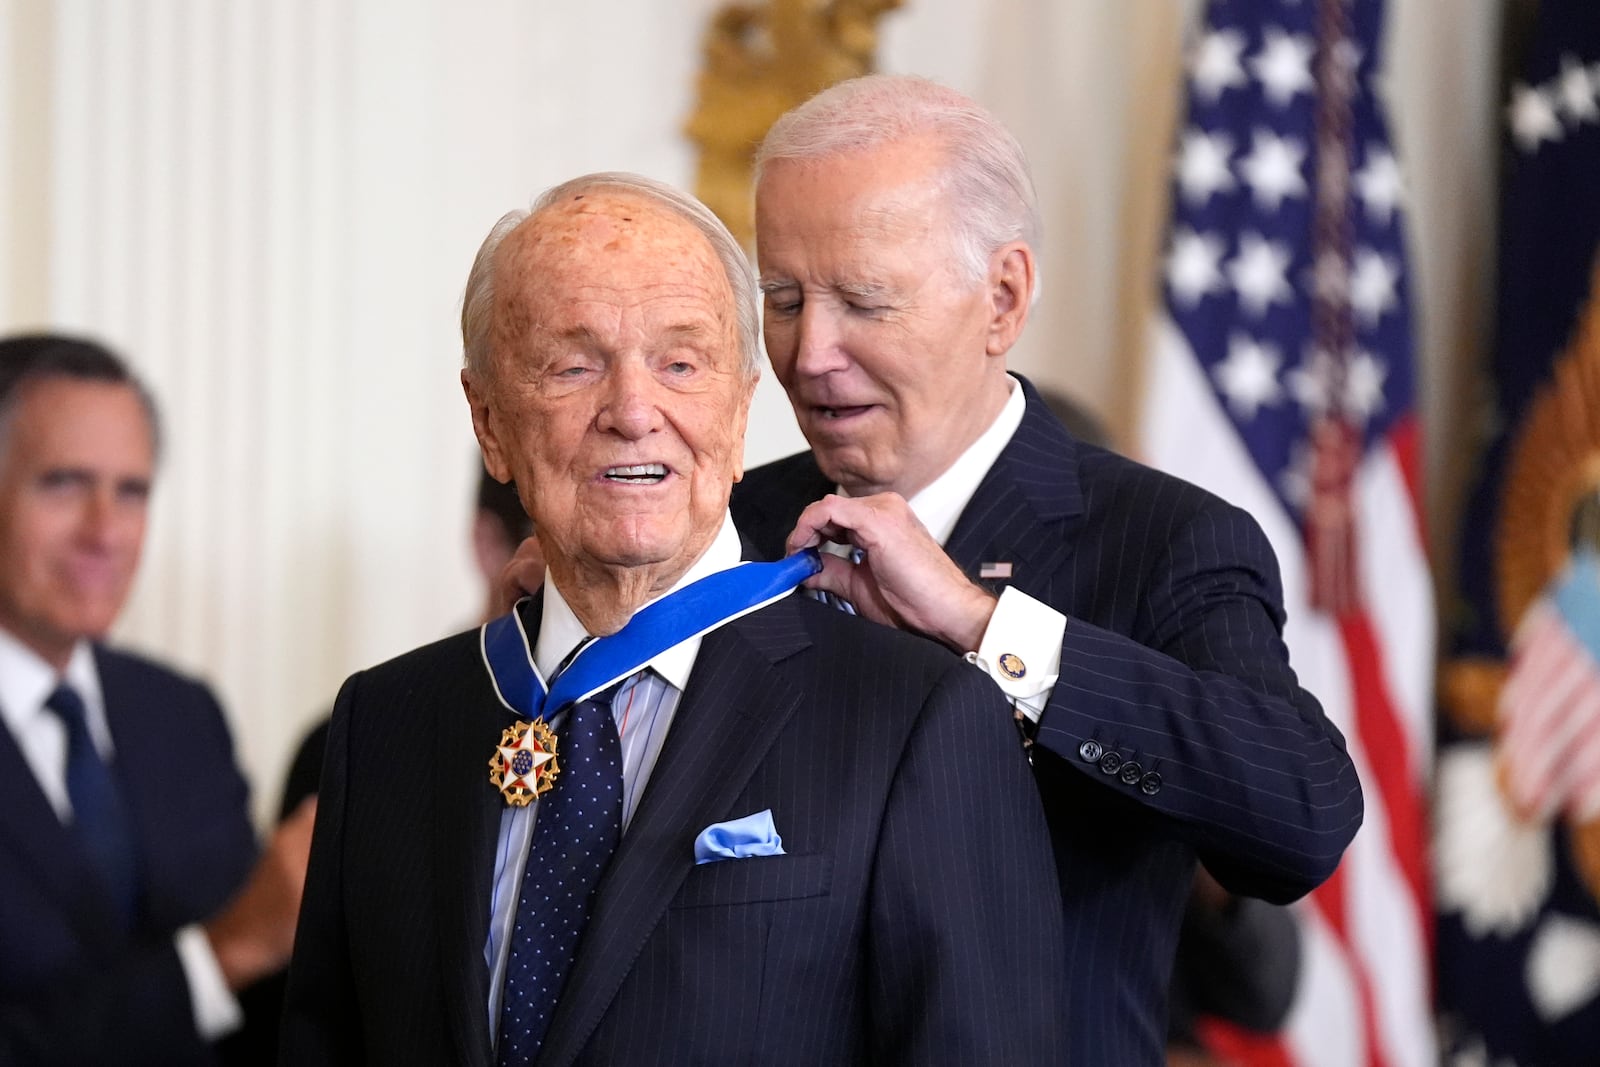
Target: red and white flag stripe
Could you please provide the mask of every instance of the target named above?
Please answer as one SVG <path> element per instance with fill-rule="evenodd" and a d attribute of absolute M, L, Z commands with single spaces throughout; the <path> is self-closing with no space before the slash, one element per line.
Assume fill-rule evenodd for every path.
<path fill-rule="evenodd" d="M 1416 426 L 1408 415 L 1366 453 L 1356 475 L 1361 607 L 1337 620 L 1310 608 L 1305 541 L 1223 410 L 1182 333 L 1163 313 L 1155 326 L 1140 428 L 1141 459 L 1208 489 L 1249 512 L 1263 525 L 1280 561 L 1288 619 L 1285 636 L 1299 678 L 1345 735 L 1366 795 L 1366 819 L 1333 879 L 1296 908 L 1304 936 L 1304 965 L 1296 1001 L 1282 1039 L 1264 1044 L 1239 1041 L 1231 1050 L 1240 1063 L 1302 1067 L 1437 1067 L 1431 1008 L 1431 916 L 1425 857 L 1425 793 L 1431 759 L 1435 612 L 1418 502 Z"/>
<path fill-rule="evenodd" d="M 1524 615 L 1513 638 L 1510 670 L 1499 700 L 1500 734 L 1497 757 L 1507 793 L 1523 818 L 1531 822 L 1545 822 L 1561 813 L 1582 822 L 1600 812 L 1600 665 L 1574 632 L 1553 599 L 1545 595 Z"/>

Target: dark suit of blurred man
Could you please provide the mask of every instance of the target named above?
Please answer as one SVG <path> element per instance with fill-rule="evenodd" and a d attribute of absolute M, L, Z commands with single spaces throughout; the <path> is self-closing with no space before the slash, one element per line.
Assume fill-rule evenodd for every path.
<path fill-rule="evenodd" d="M 53 335 L 0 339 L 0 719 L 0 1010 L 0 1064 L 201 1064 L 213 1061 L 212 1041 L 238 1023 L 231 991 L 282 962 L 290 946 L 309 833 L 309 812 L 285 828 L 259 864 L 246 795 L 221 710 L 207 688 L 146 659 L 113 650 L 101 642 L 123 605 L 140 556 L 156 452 L 156 416 L 148 396 L 118 359 L 97 344 Z"/>

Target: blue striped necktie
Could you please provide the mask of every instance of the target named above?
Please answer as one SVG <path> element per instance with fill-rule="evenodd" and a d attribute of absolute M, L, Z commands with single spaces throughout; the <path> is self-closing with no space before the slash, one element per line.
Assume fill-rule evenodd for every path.
<path fill-rule="evenodd" d="M 47 699 L 44 705 L 62 721 L 67 733 L 66 786 L 73 811 L 72 832 L 105 885 L 112 910 L 126 928 L 131 926 L 137 902 L 138 880 L 134 834 L 127 809 L 111 768 L 101 759 L 90 734 L 85 705 L 76 691 L 64 682 Z"/>
<path fill-rule="evenodd" d="M 852 602 L 829 591 L 820 589 L 809 589 L 805 591 L 813 598 L 849 615 L 854 615 L 858 614 L 856 607 Z M 866 554 L 858 547 L 851 547 L 847 558 L 853 564 L 860 564 Z"/>

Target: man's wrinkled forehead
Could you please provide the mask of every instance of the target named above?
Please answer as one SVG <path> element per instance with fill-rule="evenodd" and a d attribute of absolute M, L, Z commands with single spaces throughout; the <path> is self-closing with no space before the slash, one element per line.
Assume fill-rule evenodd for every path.
<path fill-rule="evenodd" d="M 722 268 L 706 237 L 689 221 L 647 197 L 624 190 L 589 189 L 547 206 L 530 217 L 507 238 L 498 253 L 497 276 L 502 279 L 497 300 L 500 330 L 515 333 L 526 327 L 538 298 L 556 288 L 567 289 L 635 282 L 643 287 L 670 278 L 694 278 L 716 293 L 727 287 Z"/>
<path fill-rule="evenodd" d="M 572 272 L 581 282 L 587 273 L 605 279 L 609 263 L 625 253 L 643 254 L 664 268 L 689 262 L 697 266 L 711 257 L 708 241 L 690 223 L 666 207 L 640 195 L 618 190 L 602 189 L 576 193 L 533 214 L 512 234 L 501 251 L 508 257 L 502 265 L 512 278 L 557 271 Z"/>

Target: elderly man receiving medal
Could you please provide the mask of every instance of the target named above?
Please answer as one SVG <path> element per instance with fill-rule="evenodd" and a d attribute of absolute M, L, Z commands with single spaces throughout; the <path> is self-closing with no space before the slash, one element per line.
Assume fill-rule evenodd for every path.
<path fill-rule="evenodd" d="M 644 178 L 597 174 L 566 183 L 497 223 L 476 258 L 464 297 L 465 390 L 488 470 L 521 486 L 548 564 L 544 587 L 505 617 L 353 676 L 336 703 L 286 1012 L 286 1064 L 1060 1063 L 1065 943 L 1046 826 L 1003 696 L 983 674 L 931 643 L 789 593 L 818 566 L 808 554 L 771 564 L 740 563 L 740 542 L 726 511 L 757 371 L 757 307 L 751 270 L 736 242 L 699 202 Z"/>

